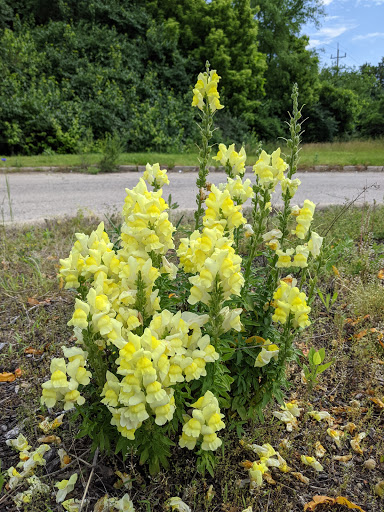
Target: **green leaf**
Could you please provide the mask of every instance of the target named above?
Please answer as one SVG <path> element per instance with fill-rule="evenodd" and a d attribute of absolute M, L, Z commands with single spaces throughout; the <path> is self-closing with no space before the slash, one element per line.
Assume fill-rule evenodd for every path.
<path fill-rule="evenodd" d="M 318 352 L 321 358 L 321 362 L 323 362 L 325 357 L 325 348 L 321 348 Z"/>
<path fill-rule="evenodd" d="M 319 374 L 323 372 L 332 365 L 333 361 L 333 360 L 329 362 L 319 366 L 318 365 L 317 372 Z"/>
<path fill-rule="evenodd" d="M 313 362 L 316 366 L 321 364 L 322 360 L 321 355 L 320 356 L 319 352 L 315 352 L 314 356 L 313 354 L 313 358 L 312 360 Z"/>

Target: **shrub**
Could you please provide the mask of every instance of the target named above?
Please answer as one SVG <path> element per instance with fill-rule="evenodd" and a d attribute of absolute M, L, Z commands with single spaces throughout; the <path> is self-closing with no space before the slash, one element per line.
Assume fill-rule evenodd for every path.
<path fill-rule="evenodd" d="M 228 174 L 227 182 L 217 187 L 206 182 L 214 116 L 222 107 L 217 89 L 220 76 L 208 68 L 200 74 L 194 90 L 192 105 L 199 109 L 201 138 L 194 231 L 181 239 L 175 255 L 174 235 L 176 230 L 168 218 L 168 206 L 162 197 L 162 187 L 170 181 L 158 164 L 149 165 L 136 187 L 128 190 L 123 209 L 123 222 L 119 239 L 112 244 L 102 222 L 91 235 L 79 234 L 68 258 L 61 260 L 60 274 L 67 288 L 76 289 L 77 295 L 74 313 L 68 325 L 73 326 L 77 344 L 63 349 L 64 358 L 52 359 L 50 380 L 43 384 L 42 403 L 50 407 L 63 400 L 65 410 L 75 409 L 82 420 L 80 435 L 91 436 L 94 448 L 127 452 L 131 447 L 153 474 L 167 464 L 176 435 L 180 434 L 179 445 L 190 450 L 197 449 L 199 471 L 212 470 L 215 462 L 213 452 L 223 444 L 218 434 L 225 426 L 223 410 L 231 410 L 226 423 L 240 431 L 244 422 L 262 416 L 263 407 L 275 396 L 281 403 L 287 362 L 295 356 L 293 341 L 296 334 L 309 325 L 310 303 L 317 278 L 310 278 L 308 264 L 316 269 L 321 263 L 320 249 L 323 238 L 310 230 L 315 204 L 306 199 L 302 208 L 290 204 L 301 181 L 295 179 L 301 128 L 296 87 L 293 94 L 294 107 L 290 125 L 289 154 L 285 163 L 278 149 L 269 155 L 263 150 L 254 167 L 256 184 L 244 179 L 246 150 L 220 144 L 216 157 Z M 271 199 L 280 183 L 284 208 L 271 220 Z M 243 204 L 249 197 L 252 201 L 252 222 L 248 224 L 242 213 Z M 247 245 L 245 255 L 239 250 L 244 241 Z"/>

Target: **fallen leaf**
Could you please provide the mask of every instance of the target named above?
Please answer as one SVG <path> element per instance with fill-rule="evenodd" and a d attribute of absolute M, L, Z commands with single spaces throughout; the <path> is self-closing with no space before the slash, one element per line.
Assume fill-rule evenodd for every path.
<path fill-rule="evenodd" d="M 6 372 L 0 373 L 0 382 L 11 382 L 16 381 L 14 380 L 22 375 L 22 371 L 18 367 L 13 373 L 11 372 Z"/>
<path fill-rule="evenodd" d="M 340 276 L 340 273 L 336 267 L 332 265 L 332 269 L 334 273 L 336 276 Z"/>
<path fill-rule="evenodd" d="M 267 472 L 263 474 L 263 478 L 267 483 L 272 485 L 276 485 L 276 481 L 273 479 L 271 474 Z"/>
<path fill-rule="evenodd" d="M 353 456 L 351 455 L 353 454 L 347 454 L 349 455 L 340 456 L 336 455 L 332 457 L 332 459 L 341 462 L 347 462 L 351 460 Z"/>
<path fill-rule="evenodd" d="M 13 382 L 16 378 L 15 374 L 14 373 L 6 372 L 2 372 L 4 373 L 0 373 L 0 382 Z"/>
<path fill-rule="evenodd" d="M 32 306 L 38 305 L 39 303 L 39 302 L 36 298 L 32 297 L 31 297 L 27 299 L 28 304 Z"/>
<path fill-rule="evenodd" d="M 43 354 L 44 351 L 43 350 L 35 349 L 34 348 L 30 346 L 31 347 L 27 347 L 24 352 L 26 354 L 39 355 Z"/>
<path fill-rule="evenodd" d="M 364 510 L 359 506 L 348 500 L 347 498 L 343 497 L 338 497 L 335 499 L 335 503 L 342 505 L 346 505 L 349 509 L 356 509 L 360 511 L 360 512 L 364 512 Z"/>
<path fill-rule="evenodd" d="M 61 438 L 55 435 L 47 435 L 49 436 L 44 436 L 39 438 L 38 441 L 40 443 L 45 443 L 49 444 L 51 443 L 60 444 L 61 442 Z"/>
<path fill-rule="evenodd" d="M 378 273 L 377 277 L 382 280 L 384 280 L 384 269 L 381 269 Z"/>
<path fill-rule="evenodd" d="M 302 473 L 298 472 L 291 472 L 292 475 L 298 480 L 307 485 L 309 484 L 309 478 L 305 477 Z"/>
<path fill-rule="evenodd" d="M 245 342 L 245 343 L 250 344 L 262 344 L 266 343 L 266 340 L 263 338 L 259 336 L 253 336 L 251 337 L 246 339 Z"/>
<path fill-rule="evenodd" d="M 364 329 L 366 330 L 361 331 L 353 337 L 357 338 L 355 339 L 360 339 L 364 337 L 368 333 L 368 329 Z"/>
<path fill-rule="evenodd" d="M 376 405 L 380 408 L 383 409 L 384 407 L 384 403 L 381 399 L 373 397 L 374 398 L 370 397 L 368 398 Z"/>
<path fill-rule="evenodd" d="M 331 505 L 338 504 L 347 506 L 350 509 L 356 509 L 361 512 L 365 511 L 359 506 L 350 501 L 344 497 L 339 497 L 333 498 L 326 496 L 321 496 L 317 495 L 313 497 L 313 501 L 308 503 L 304 505 L 304 511 L 308 510 L 312 511 L 315 510 L 318 505 L 323 504 L 327 504 Z"/>
<path fill-rule="evenodd" d="M 334 499 L 327 496 L 326 496 L 317 495 L 313 496 L 313 501 L 309 502 L 304 505 L 304 511 L 308 510 L 312 511 L 320 504 L 334 504 Z"/>

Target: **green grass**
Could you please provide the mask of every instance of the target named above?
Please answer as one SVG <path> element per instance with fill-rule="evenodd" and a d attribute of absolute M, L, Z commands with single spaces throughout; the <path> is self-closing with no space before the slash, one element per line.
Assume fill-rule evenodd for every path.
<path fill-rule="evenodd" d="M 348 165 L 384 165 L 384 140 L 369 140 L 367 141 L 358 141 L 327 143 L 317 143 L 303 145 L 300 157 L 300 168 L 317 165 L 337 165 L 341 166 Z M 101 158 L 101 154 L 73 155 L 63 155 L 56 154 L 52 155 L 24 156 L 8 157 L 3 167 L 60 167 L 66 168 L 81 167 L 85 169 L 98 163 Z M 146 165 L 149 161 L 150 165 L 158 162 L 162 165 L 172 168 L 178 165 L 198 165 L 198 155 L 194 153 L 167 154 L 163 153 L 123 153 L 120 158 L 119 165 Z M 247 165 L 252 165 L 257 161 L 251 150 L 247 160 Z M 272 152 L 274 148 L 267 144 L 266 149 Z M 217 162 L 212 160 L 209 165 L 217 165 Z M 282 144 L 282 152 L 285 146 Z"/>

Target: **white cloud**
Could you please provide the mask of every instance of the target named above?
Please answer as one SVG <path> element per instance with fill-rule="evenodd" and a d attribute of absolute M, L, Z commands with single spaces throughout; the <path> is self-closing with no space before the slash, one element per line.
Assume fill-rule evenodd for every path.
<path fill-rule="evenodd" d="M 353 39 L 355 41 L 359 40 L 374 39 L 382 37 L 384 37 L 384 32 L 373 32 L 375 33 L 370 33 L 368 34 L 355 36 Z"/>
<path fill-rule="evenodd" d="M 310 41 L 308 47 L 313 48 L 320 46 L 324 44 L 328 44 L 336 38 L 337 38 L 344 33 L 349 30 L 357 27 L 352 25 L 336 25 L 334 26 L 322 27 L 321 29 L 312 35 L 310 33 Z"/>
<path fill-rule="evenodd" d="M 323 0 L 323 4 L 326 5 L 327 5 L 331 4 L 333 0 Z"/>

